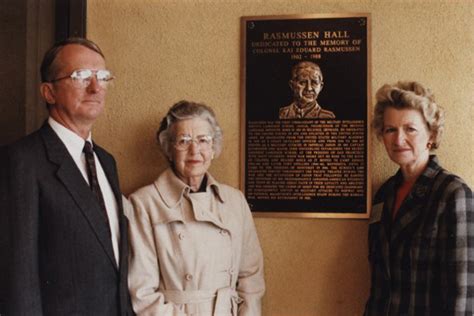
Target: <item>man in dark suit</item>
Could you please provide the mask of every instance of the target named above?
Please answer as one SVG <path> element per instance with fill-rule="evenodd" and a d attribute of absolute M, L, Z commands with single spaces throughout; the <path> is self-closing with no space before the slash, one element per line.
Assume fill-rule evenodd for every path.
<path fill-rule="evenodd" d="M 115 161 L 111 155 L 91 141 L 92 125 L 103 111 L 107 87 L 113 76 L 106 68 L 104 56 L 97 44 L 85 39 L 71 38 L 56 45 L 46 53 L 41 66 L 42 81 L 40 91 L 48 106 L 49 118 L 40 129 L 2 150 L 0 160 L 0 182 L 1 222 L 0 265 L 3 274 L 0 289 L 1 300 L 7 316 L 28 315 L 132 315 L 127 285 L 127 221 L 124 215 Z"/>

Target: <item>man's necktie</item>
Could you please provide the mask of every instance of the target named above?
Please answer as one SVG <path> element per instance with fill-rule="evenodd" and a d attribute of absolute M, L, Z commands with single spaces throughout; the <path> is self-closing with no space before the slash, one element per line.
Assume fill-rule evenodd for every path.
<path fill-rule="evenodd" d="M 83 151 L 85 154 L 87 170 L 90 188 L 96 197 L 107 221 L 108 219 L 106 208 L 103 196 L 99 185 L 95 163 L 94 153 L 92 148 L 92 144 L 88 141 L 86 141 Z"/>

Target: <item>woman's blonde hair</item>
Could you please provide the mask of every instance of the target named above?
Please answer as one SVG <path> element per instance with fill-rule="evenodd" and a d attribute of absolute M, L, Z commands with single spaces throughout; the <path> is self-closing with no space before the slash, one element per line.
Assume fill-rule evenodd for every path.
<path fill-rule="evenodd" d="M 434 96 L 430 90 L 419 83 L 414 81 L 400 81 L 395 84 L 385 84 L 376 92 L 376 103 L 374 111 L 373 126 L 378 137 L 382 136 L 384 126 L 384 112 L 389 107 L 397 109 L 413 109 L 419 111 L 424 119 L 431 134 L 433 143 L 430 147 L 434 149 L 439 147 L 440 142 L 444 129 L 444 110 L 434 101 Z"/>

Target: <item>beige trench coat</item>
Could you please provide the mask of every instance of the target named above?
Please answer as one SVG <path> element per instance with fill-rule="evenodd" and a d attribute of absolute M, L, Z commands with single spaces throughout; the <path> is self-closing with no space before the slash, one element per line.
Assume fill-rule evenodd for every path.
<path fill-rule="evenodd" d="M 265 290 L 263 271 L 263 258 L 253 219 L 243 194 L 229 186 L 217 183 L 208 173 L 207 195 L 206 203 L 201 203 L 193 197 L 188 186 L 175 176 L 172 170 L 168 169 L 152 184 L 142 188 L 131 195 L 130 199 L 133 209 L 128 216 L 130 220 L 130 244 L 129 287 L 135 312 L 139 315 L 234 315 L 243 315 L 256 316 L 261 314 L 261 299 Z"/>

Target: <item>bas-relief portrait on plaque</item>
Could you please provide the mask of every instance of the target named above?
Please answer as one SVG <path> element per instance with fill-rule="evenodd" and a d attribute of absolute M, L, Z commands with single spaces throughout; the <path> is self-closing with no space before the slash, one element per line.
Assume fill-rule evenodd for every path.
<path fill-rule="evenodd" d="M 241 80 L 242 124 L 242 187 L 253 213 L 260 216 L 368 218 L 370 195 L 368 119 L 370 94 L 369 78 L 370 34 L 370 14 L 326 14 L 320 15 L 242 17 L 242 76 Z"/>

